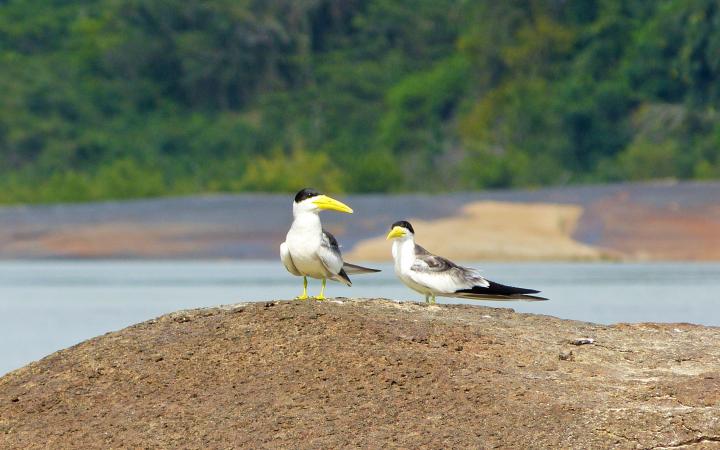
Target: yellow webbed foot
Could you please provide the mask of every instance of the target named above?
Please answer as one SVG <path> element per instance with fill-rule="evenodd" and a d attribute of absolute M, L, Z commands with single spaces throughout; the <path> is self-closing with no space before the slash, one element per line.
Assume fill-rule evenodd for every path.
<path fill-rule="evenodd" d="M 313 297 L 315 300 L 322 301 L 326 299 L 325 295 L 324 297 L 324 292 L 326 285 L 326 279 L 322 279 L 322 285 L 320 294 L 317 296 Z"/>
<path fill-rule="evenodd" d="M 294 298 L 297 300 L 306 300 L 309 298 L 307 294 L 307 277 L 303 277 L 303 287 L 304 285 L 303 293 L 299 296 Z"/>

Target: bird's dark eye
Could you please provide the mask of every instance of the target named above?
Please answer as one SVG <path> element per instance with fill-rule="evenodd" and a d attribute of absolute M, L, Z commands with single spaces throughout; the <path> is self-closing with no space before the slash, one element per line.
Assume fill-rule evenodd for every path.
<path fill-rule="evenodd" d="M 320 193 L 315 190 L 311 188 L 304 188 L 297 193 L 295 197 L 295 203 L 298 203 L 303 201 L 309 198 L 315 197 L 321 195 Z"/>

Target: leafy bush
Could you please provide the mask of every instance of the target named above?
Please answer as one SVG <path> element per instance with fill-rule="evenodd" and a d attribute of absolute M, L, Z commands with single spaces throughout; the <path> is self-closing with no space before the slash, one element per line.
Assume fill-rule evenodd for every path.
<path fill-rule="evenodd" d="M 68 1 L 0 0 L 0 203 L 78 201 L 217 191 L 290 191 L 309 184 L 328 191 L 382 192 L 415 190 L 434 191 L 661 178 L 720 178 L 720 84 L 720 10 L 714 0 L 542 0 L 472 1 L 450 0 L 339 0 L 239 2 L 235 0 L 81 0 Z"/>

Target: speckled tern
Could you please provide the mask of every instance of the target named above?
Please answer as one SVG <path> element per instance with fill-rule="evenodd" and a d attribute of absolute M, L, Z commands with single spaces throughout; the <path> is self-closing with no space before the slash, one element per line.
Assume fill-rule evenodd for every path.
<path fill-rule="evenodd" d="M 307 277 L 322 279 L 322 287 L 319 295 L 313 298 L 317 300 L 325 299 L 324 293 L 327 279 L 338 281 L 351 287 L 352 283 L 348 275 L 379 272 L 379 270 L 364 267 L 348 263 L 343 261 L 338 242 L 332 234 L 322 228 L 319 213 L 324 210 L 331 210 L 346 213 L 353 213 L 352 209 L 343 203 L 309 188 L 305 188 L 296 194 L 293 205 L 293 215 L 294 219 L 285 240 L 280 247 L 280 254 L 281 260 L 285 267 L 291 274 L 303 277 L 303 293 L 297 299 L 308 300 L 307 289 Z"/>

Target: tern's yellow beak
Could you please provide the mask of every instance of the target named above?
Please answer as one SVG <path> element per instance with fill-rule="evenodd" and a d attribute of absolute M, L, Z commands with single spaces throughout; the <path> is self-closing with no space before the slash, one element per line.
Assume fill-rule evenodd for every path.
<path fill-rule="evenodd" d="M 392 229 L 388 234 L 386 238 L 388 240 L 395 238 L 402 237 L 405 235 L 405 231 L 402 227 L 396 226 L 392 228 Z"/>
<path fill-rule="evenodd" d="M 350 207 L 339 201 L 329 197 L 325 195 L 319 195 L 312 201 L 316 206 L 322 210 L 332 210 L 347 213 L 353 213 L 353 211 Z"/>

